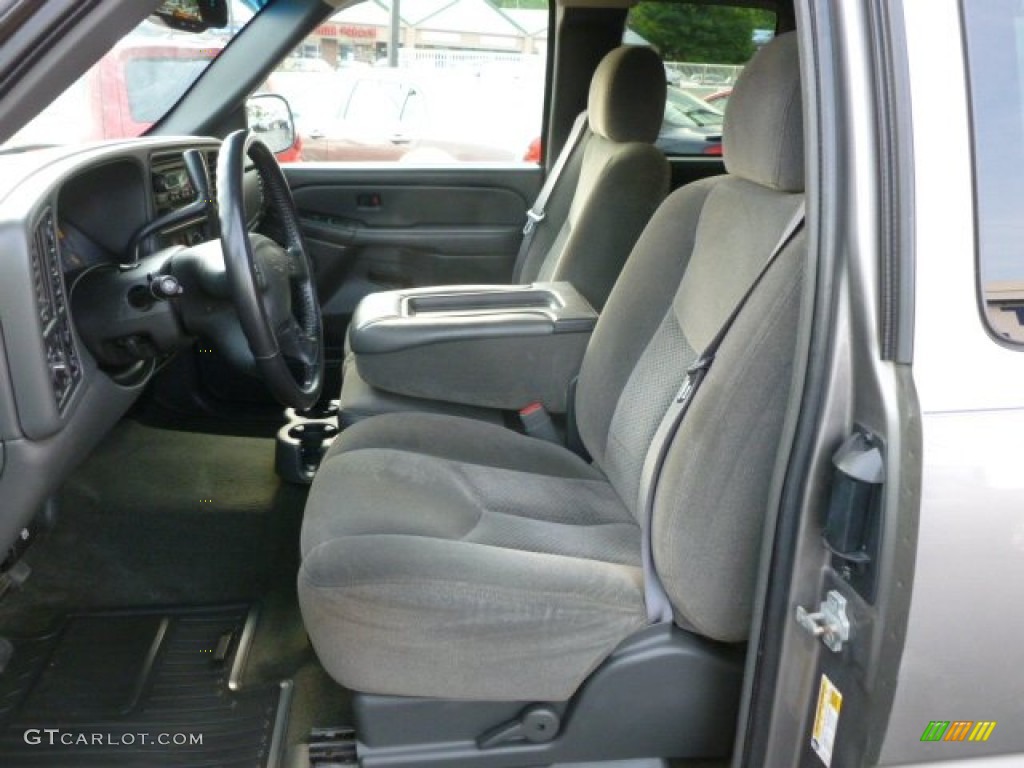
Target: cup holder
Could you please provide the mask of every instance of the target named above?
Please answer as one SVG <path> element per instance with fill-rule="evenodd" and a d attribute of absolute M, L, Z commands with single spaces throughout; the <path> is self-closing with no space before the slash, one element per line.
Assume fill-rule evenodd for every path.
<path fill-rule="evenodd" d="M 299 441 L 302 445 L 322 445 L 325 441 L 336 437 L 340 430 L 337 425 L 326 422 L 302 422 L 289 427 L 287 433 L 289 438 Z"/>
<path fill-rule="evenodd" d="M 291 409 L 287 409 L 285 414 L 288 421 L 312 420 L 317 421 L 337 419 L 340 410 L 338 401 L 331 401 L 325 404 L 318 404 L 309 409 L 301 410 Z"/>
<path fill-rule="evenodd" d="M 327 450 L 341 431 L 337 423 L 338 403 L 334 401 L 326 405 L 303 411 L 288 409 L 286 413 L 287 422 L 277 433 L 275 462 L 278 475 L 288 482 L 307 484 L 311 482 Z"/>

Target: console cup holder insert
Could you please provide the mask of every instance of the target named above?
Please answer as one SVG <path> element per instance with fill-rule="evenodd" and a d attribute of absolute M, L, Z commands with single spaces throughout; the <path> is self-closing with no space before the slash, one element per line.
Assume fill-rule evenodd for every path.
<path fill-rule="evenodd" d="M 287 420 L 293 422 L 305 421 L 306 420 L 317 421 L 332 420 L 337 418 L 340 410 L 338 401 L 334 400 L 324 404 L 318 404 L 306 410 L 298 410 L 291 408 L 287 409 L 285 415 Z"/>
<path fill-rule="evenodd" d="M 321 445 L 324 441 L 336 437 L 340 431 L 339 427 L 328 422 L 309 421 L 295 424 L 288 429 L 288 435 L 303 444 L 314 445 Z"/>
<path fill-rule="evenodd" d="M 327 450 L 341 431 L 337 422 L 338 406 L 336 402 L 304 411 L 287 410 L 285 415 L 287 420 L 277 433 L 275 449 L 275 466 L 278 475 L 287 482 L 307 484 L 311 482 Z"/>

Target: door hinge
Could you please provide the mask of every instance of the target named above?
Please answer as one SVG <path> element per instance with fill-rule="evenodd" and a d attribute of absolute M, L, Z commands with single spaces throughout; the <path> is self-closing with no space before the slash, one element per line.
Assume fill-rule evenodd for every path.
<path fill-rule="evenodd" d="M 850 625 L 846 610 L 846 599 L 837 590 L 830 590 L 826 596 L 826 600 L 822 602 L 817 612 L 809 612 L 801 606 L 796 607 L 796 621 L 813 636 L 821 638 L 824 644 L 833 652 L 838 652 L 842 650 L 843 644 L 849 641 L 850 633 Z"/>

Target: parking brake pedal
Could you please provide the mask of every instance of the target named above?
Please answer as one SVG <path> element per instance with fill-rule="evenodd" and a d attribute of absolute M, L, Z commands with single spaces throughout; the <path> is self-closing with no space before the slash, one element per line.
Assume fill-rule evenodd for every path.
<path fill-rule="evenodd" d="M 310 768 L 339 768 L 343 766 L 357 766 L 358 761 L 354 728 L 346 727 L 316 728 L 311 730 L 308 752 Z"/>

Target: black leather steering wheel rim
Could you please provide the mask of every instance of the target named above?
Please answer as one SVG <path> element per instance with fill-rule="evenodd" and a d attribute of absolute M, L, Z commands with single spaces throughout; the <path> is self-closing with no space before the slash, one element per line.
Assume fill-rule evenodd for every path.
<path fill-rule="evenodd" d="M 311 408 L 321 395 L 324 365 L 322 322 L 312 268 L 301 233 L 295 204 L 283 173 L 270 149 L 260 140 L 245 130 L 238 130 L 226 137 L 219 152 L 217 164 L 217 201 L 226 274 L 240 322 L 259 371 L 272 393 L 282 404 L 299 409 Z M 244 176 L 249 163 L 259 173 L 264 200 L 280 222 L 285 244 L 250 232 L 245 200 Z"/>

